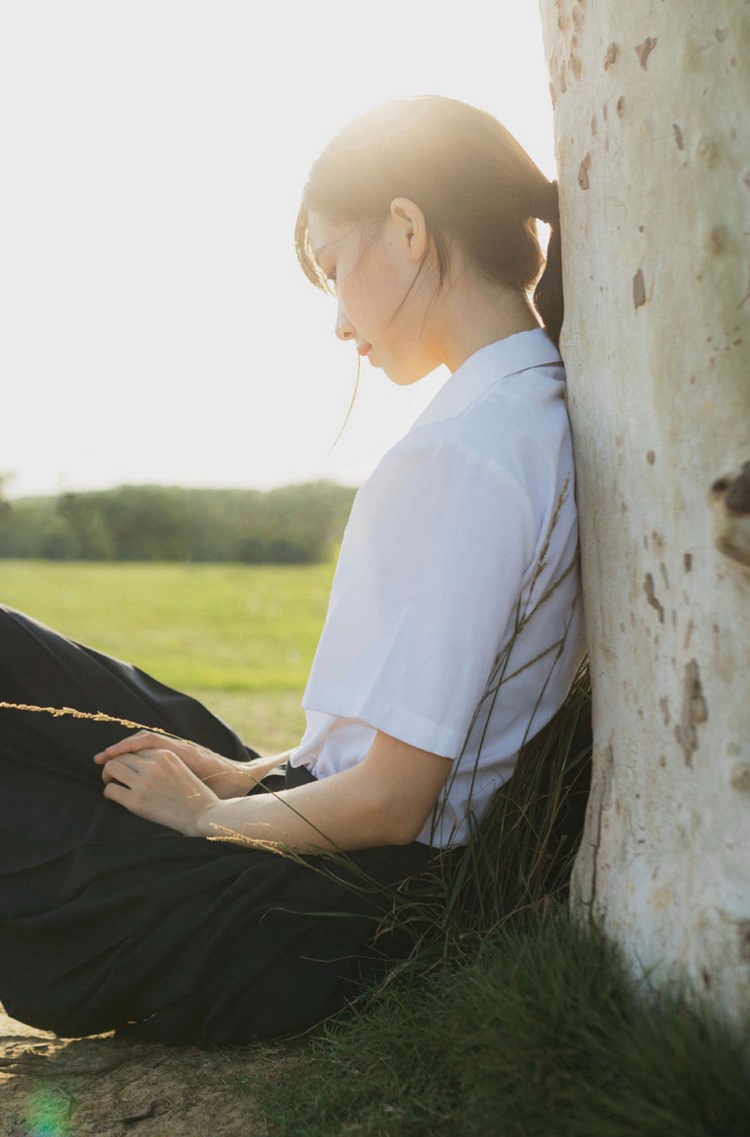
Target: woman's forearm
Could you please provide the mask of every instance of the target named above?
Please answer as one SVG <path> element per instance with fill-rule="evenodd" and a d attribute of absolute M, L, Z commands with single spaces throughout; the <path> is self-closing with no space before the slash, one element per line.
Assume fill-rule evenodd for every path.
<path fill-rule="evenodd" d="M 317 781 L 272 793 L 260 793 L 251 797 L 210 803 L 195 816 L 192 831 L 195 836 L 220 837 L 240 843 L 267 843 L 303 852 L 326 850 L 350 850 L 387 845 L 406 844 L 416 839 L 428 818 L 451 767 L 449 759 L 418 749 L 378 731 L 374 742 L 364 760 L 350 768 Z"/>
<path fill-rule="evenodd" d="M 400 836 L 389 822 L 393 814 L 388 810 L 386 796 L 359 775 L 355 768 L 319 781 L 272 793 L 261 793 L 252 796 L 219 801 L 209 806 L 197 820 L 196 835 L 224 839 L 241 844 L 271 845 L 303 853 L 364 848 L 387 844 L 401 843 Z"/>

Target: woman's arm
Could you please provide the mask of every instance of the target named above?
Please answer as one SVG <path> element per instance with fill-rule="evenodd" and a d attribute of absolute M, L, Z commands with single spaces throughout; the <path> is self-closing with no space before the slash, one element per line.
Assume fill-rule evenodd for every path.
<path fill-rule="evenodd" d="M 171 827 L 188 836 L 219 837 L 241 844 L 278 845 L 302 852 L 326 850 L 345 851 L 384 845 L 407 844 L 415 839 L 423 827 L 450 772 L 451 760 L 410 745 L 379 731 L 364 760 L 348 770 L 308 784 L 281 791 L 222 801 L 169 750 L 149 749 L 109 760 L 104 769 L 105 795 L 139 815 Z"/>
<path fill-rule="evenodd" d="M 365 760 L 345 771 L 317 781 L 273 794 L 259 794 L 250 801 L 234 800 L 219 802 L 209 806 L 196 819 L 196 834 L 205 837 L 236 833 L 239 838 L 283 843 L 299 851 L 326 849 L 350 850 L 392 844 L 405 844 L 415 840 L 426 822 L 450 771 L 452 760 L 414 747 L 382 732 L 378 732 Z"/>

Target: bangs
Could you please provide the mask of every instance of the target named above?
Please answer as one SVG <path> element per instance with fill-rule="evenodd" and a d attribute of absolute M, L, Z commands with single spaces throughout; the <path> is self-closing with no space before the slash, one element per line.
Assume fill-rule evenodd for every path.
<path fill-rule="evenodd" d="M 320 267 L 315 257 L 309 235 L 307 208 L 303 205 L 299 210 L 295 225 L 294 238 L 295 251 L 299 263 L 308 279 L 319 289 L 329 295 L 335 296 L 335 292 Z"/>

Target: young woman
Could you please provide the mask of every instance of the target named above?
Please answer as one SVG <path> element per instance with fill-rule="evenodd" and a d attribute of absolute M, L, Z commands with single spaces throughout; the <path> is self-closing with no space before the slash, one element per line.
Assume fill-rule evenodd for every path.
<path fill-rule="evenodd" d="M 435 850 L 466 844 L 494 789 L 511 774 L 520 745 L 544 725 L 563 701 L 584 653 L 572 457 L 558 339 L 563 314 L 557 191 L 503 126 L 488 114 L 449 98 L 425 97 L 388 102 L 354 121 L 321 153 L 305 187 L 296 227 L 297 255 L 308 278 L 337 295 L 336 335 L 400 385 L 412 384 L 444 362 L 452 374 L 406 435 L 389 451 L 356 496 L 338 560 L 327 616 L 303 700 L 308 722 L 298 748 L 262 759 L 201 705 L 130 666 L 80 646 L 11 609 L 0 612 L 0 700 L 100 711 L 169 732 L 129 731 L 117 724 L 0 710 L 0 996 L 11 1016 L 68 1037 L 119 1028 L 139 1037 L 201 1045 L 245 1042 L 307 1027 L 343 1005 L 383 964 L 377 923 L 389 906 L 386 888 L 362 887 L 364 879 L 389 887 L 428 867 Z M 534 218 L 552 226 L 546 269 L 529 300 L 543 264 Z M 345 851 L 349 864 L 326 854 Z"/>

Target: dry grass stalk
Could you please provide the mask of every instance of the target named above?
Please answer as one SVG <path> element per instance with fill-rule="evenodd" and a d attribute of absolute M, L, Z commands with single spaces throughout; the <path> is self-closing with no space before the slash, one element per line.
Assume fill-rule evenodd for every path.
<path fill-rule="evenodd" d="M 61 707 L 41 706 L 0 701 L 0 709 L 18 710 L 28 712 L 46 713 L 56 717 L 67 716 L 99 722 L 117 723 L 131 729 L 152 731 L 168 737 L 177 737 L 162 729 L 110 715 L 103 712 L 86 712 L 70 707 Z"/>

